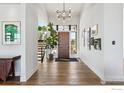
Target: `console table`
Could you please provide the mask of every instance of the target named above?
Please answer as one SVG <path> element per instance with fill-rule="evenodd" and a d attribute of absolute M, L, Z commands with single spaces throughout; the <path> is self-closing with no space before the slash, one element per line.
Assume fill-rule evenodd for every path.
<path fill-rule="evenodd" d="M 10 75 L 8 74 L 12 74 L 13 78 L 15 77 L 15 64 L 14 66 L 15 61 L 21 58 L 21 56 L 20 55 L 16 56 L 10 56 L 4 55 L 0 55 L 0 79 L 3 79 L 1 80 L 6 81 L 6 78 Z"/>

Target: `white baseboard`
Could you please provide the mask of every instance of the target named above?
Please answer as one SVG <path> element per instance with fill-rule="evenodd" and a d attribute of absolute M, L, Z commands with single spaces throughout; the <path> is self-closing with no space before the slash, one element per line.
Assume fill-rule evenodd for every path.
<path fill-rule="evenodd" d="M 123 81 L 124 83 L 124 76 L 117 76 L 119 77 L 113 76 L 106 76 L 105 79 L 105 81 L 109 82 L 110 81 L 116 81 L 114 82 L 118 81 L 122 82 Z"/>
<path fill-rule="evenodd" d="M 20 80 L 20 82 L 26 82 L 26 77 L 22 77 L 21 75 Z"/>
<path fill-rule="evenodd" d="M 33 69 L 26 77 L 21 76 L 20 78 L 20 82 L 26 82 L 35 72 L 39 69 L 37 68 Z"/>
<path fill-rule="evenodd" d="M 27 75 L 26 80 L 26 81 L 39 69 L 37 68 L 36 68 L 33 70 Z"/>

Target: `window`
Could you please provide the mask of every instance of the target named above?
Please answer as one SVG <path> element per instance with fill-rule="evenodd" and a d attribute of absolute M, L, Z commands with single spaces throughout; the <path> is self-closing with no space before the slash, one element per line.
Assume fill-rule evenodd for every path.
<path fill-rule="evenodd" d="M 76 31 L 77 29 L 77 25 L 71 25 L 71 31 Z"/>
<path fill-rule="evenodd" d="M 58 31 L 77 31 L 77 25 L 54 25 L 53 28 Z"/>
<path fill-rule="evenodd" d="M 77 54 L 77 32 L 70 32 L 70 46 L 71 54 Z"/>

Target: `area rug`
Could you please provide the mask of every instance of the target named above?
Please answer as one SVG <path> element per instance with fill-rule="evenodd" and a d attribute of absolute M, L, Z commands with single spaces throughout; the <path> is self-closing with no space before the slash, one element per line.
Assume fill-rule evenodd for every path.
<path fill-rule="evenodd" d="M 56 58 L 55 61 L 56 62 L 78 62 L 77 58 L 73 58 L 65 59 Z"/>

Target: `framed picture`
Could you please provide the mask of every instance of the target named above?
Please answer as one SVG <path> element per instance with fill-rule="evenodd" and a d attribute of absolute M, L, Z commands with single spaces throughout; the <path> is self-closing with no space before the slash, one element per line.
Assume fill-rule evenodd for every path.
<path fill-rule="evenodd" d="M 90 40 L 90 45 L 92 45 L 93 47 L 94 43 L 94 37 L 91 37 Z"/>
<path fill-rule="evenodd" d="M 20 25 L 21 27 L 21 22 L 19 21 L 3 21 L 2 24 L 2 38 L 3 44 L 20 44 L 21 42 L 21 36 L 20 33 L 21 35 L 21 30 Z"/>
<path fill-rule="evenodd" d="M 82 32 L 83 42 L 83 46 L 85 46 L 85 27 Z"/>
<path fill-rule="evenodd" d="M 92 27 L 91 28 L 91 35 L 94 36 L 98 34 L 98 24 L 97 24 Z"/>
<path fill-rule="evenodd" d="M 91 49 L 90 46 L 90 37 L 91 33 L 90 28 L 86 28 L 88 29 L 85 29 L 85 40 L 86 48 L 87 46 L 90 50 Z"/>
<path fill-rule="evenodd" d="M 89 28 L 89 38 L 88 42 L 89 46 L 89 50 L 91 50 L 90 37 L 91 39 L 91 28 Z"/>
<path fill-rule="evenodd" d="M 94 49 L 99 50 L 101 50 L 101 38 L 96 38 L 98 39 L 94 39 Z"/>

